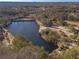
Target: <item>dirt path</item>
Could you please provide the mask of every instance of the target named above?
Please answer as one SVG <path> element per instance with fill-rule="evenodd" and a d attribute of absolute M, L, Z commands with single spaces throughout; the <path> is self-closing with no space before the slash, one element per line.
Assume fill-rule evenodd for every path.
<path fill-rule="evenodd" d="M 79 22 L 69 21 L 64 21 L 66 22 L 73 25 L 79 26 Z"/>

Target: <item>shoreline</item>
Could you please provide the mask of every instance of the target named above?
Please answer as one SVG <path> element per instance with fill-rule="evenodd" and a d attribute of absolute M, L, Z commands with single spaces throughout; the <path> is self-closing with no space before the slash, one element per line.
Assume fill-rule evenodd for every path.
<path fill-rule="evenodd" d="M 44 27 L 43 25 L 40 21 L 36 20 L 35 20 L 39 27 L 39 33 L 44 29 L 46 29 L 45 25 Z"/>

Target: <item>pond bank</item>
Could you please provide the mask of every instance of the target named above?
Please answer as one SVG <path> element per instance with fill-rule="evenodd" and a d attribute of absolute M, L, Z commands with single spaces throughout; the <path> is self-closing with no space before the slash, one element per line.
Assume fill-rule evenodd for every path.
<path fill-rule="evenodd" d="M 48 52 L 52 52 L 54 50 L 55 46 L 51 43 L 47 42 L 41 38 L 40 34 L 39 33 L 39 26 L 36 21 L 31 21 L 33 22 L 13 22 L 7 27 L 8 31 L 12 33 L 14 36 L 18 35 L 22 36 L 28 40 L 32 41 L 34 44 L 40 47 L 44 47 L 44 49 Z M 15 30 L 16 30 L 16 31 L 15 32 Z"/>
<path fill-rule="evenodd" d="M 40 35 L 43 30 L 45 30 L 49 29 L 49 27 L 45 27 L 40 21 L 36 20 L 37 25 L 38 23 L 39 29 L 39 35 L 41 36 L 42 40 L 47 41 L 45 42 L 51 43 L 53 48 L 52 51 L 58 48 L 58 45 L 54 44 L 53 42 L 49 42 L 46 40 Z"/>
<path fill-rule="evenodd" d="M 4 40 L 2 41 L 3 45 L 8 46 L 12 45 L 12 42 L 15 37 L 10 33 L 7 29 L 3 28 L 4 32 L 3 34 L 4 36 Z"/>

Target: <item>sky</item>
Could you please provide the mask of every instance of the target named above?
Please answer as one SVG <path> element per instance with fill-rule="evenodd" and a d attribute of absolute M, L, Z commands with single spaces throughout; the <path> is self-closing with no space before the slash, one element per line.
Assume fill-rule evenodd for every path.
<path fill-rule="evenodd" d="M 5 2 L 79 2 L 79 0 L 0 0 L 0 1 Z"/>

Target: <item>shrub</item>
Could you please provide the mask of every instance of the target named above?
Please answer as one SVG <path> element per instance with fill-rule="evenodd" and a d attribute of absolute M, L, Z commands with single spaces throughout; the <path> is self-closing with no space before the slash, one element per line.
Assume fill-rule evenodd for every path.
<path fill-rule="evenodd" d="M 14 40 L 13 41 L 13 46 L 18 49 L 20 49 L 24 47 L 32 44 L 32 43 L 23 37 L 21 36 L 16 36 Z"/>

